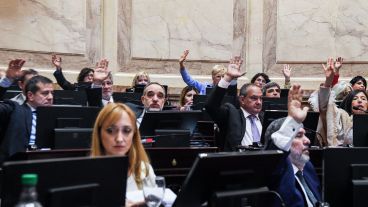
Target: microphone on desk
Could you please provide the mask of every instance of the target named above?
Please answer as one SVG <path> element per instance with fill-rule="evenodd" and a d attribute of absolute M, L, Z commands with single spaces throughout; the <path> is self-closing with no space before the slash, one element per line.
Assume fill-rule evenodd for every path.
<path fill-rule="evenodd" d="M 368 113 L 368 111 L 366 111 L 359 107 L 355 106 L 351 107 L 355 110 L 363 111 L 364 113 Z"/>

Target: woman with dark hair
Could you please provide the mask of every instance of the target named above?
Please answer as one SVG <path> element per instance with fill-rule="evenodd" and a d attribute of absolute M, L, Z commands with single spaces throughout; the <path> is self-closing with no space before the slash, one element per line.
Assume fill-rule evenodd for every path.
<path fill-rule="evenodd" d="M 331 92 L 331 88 L 334 77 L 335 70 L 334 65 L 334 59 L 329 58 L 326 66 L 324 66 L 324 70 L 326 78 L 325 82 L 316 93 L 313 93 L 309 99 L 309 102 L 314 111 L 320 112 L 320 116 L 317 128 L 318 134 L 317 138 L 321 146 L 331 146 L 348 145 L 352 144 L 353 135 L 352 126 L 353 126 L 352 115 L 356 114 L 365 113 L 367 110 L 368 104 L 366 91 L 360 90 L 356 90 L 351 92 L 344 100 L 344 108 L 342 109 L 337 107 L 335 103 L 335 93 Z"/>
<path fill-rule="evenodd" d="M 368 96 L 365 90 L 355 90 L 351 92 L 345 97 L 344 102 L 345 104 L 343 109 L 350 115 L 357 114 L 365 114 L 365 111 L 367 111 L 367 98 Z"/>
<path fill-rule="evenodd" d="M 180 110 L 182 111 L 186 110 L 192 106 L 193 104 L 193 99 L 194 95 L 198 95 L 199 94 L 198 90 L 194 87 L 190 86 L 187 86 L 183 88 L 180 96 Z"/>
<path fill-rule="evenodd" d="M 270 82 L 269 76 L 267 74 L 263 73 L 258 73 L 254 75 L 251 80 L 251 83 L 256 85 L 261 88 L 263 88 L 263 86 Z"/>
<path fill-rule="evenodd" d="M 357 77 L 352 78 L 350 82 L 350 83 L 353 88 L 353 90 L 366 90 L 367 86 L 367 83 L 364 77 L 360 76 L 355 76 Z"/>
<path fill-rule="evenodd" d="M 93 82 L 94 70 L 90 68 L 83 68 L 80 72 L 77 79 L 77 83 L 73 83 L 73 84 L 66 80 L 62 72 L 61 63 L 62 62 L 61 57 L 56 57 L 58 56 L 54 55 L 52 57 L 52 62 L 56 69 L 53 75 L 56 79 L 57 82 L 62 89 L 67 90 L 77 90 L 82 89 L 89 88 Z"/>

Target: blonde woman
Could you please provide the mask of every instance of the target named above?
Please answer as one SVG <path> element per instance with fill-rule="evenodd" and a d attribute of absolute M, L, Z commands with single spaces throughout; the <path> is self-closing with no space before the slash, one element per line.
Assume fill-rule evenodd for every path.
<path fill-rule="evenodd" d="M 151 81 L 148 73 L 144 71 L 142 71 L 135 74 L 135 75 L 132 82 L 131 88 L 127 88 L 126 91 L 127 92 L 138 92 L 135 90 L 137 86 L 144 86 L 150 83 Z"/>
<path fill-rule="evenodd" d="M 148 178 L 154 183 L 155 175 L 147 155 L 141 142 L 141 139 L 139 131 L 136 125 L 136 118 L 134 113 L 127 105 L 120 103 L 110 103 L 101 110 L 96 120 L 93 131 L 92 139 L 91 156 L 118 155 L 125 155 L 129 157 L 129 162 L 127 186 L 127 192 L 138 190 L 142 190 L 143 179 Z"/>

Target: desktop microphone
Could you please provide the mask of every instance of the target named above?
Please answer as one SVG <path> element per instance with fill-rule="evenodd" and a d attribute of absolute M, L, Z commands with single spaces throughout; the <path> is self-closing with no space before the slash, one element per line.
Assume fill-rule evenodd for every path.
<path fill-rule="evenodd" d="M 355 106 L 351 107 L 355 110 L 359 110 L 365 112 L 363 113 L 368 113 L 368 111 L 366 111 L 360 108 L 360 107 Z"/>

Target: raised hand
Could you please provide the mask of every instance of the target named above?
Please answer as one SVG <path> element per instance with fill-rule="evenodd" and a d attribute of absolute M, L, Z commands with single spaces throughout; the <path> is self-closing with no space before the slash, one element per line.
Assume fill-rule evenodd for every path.
<path fill-rule="evenodd" d="M 242 76 L 246 74 L 245 73 L 241 73 L 240 70 L 241 65 L 243 61 L 240 57 L 241 56 L 235 56 L 234 58 L 230 59 L 230 64 L 228 65 L 227 72 L 225 74 L 224 79 L 229 82 L 233 80 L 233 79 L 237 79 L 237 78 Z"/>
<path fill-rule="evenodd" d="M 107 78 L 110 72 L 108 69 L 108 63 L 109 63 L 107 59 L 101 59 L 96 65 L 96 69 L 94 71 L 94 83 L 98 85 L 101 85 L 103 81 Z"/>
<path fill-rule="evenodd" d="M 301 104 L 303 91 L 300 86 L 301 85 L 295 84 L 290 88 L 288 96 L 288 116 L 290 116 L 296 121 L 299 123 L 302 123 L 305 119 L 307 115 L 308 109 L 308 107 L 304 107 L 303 109 Z"/>
<path fill-rule="evenodd" d="M 230 64 L 235 64 L 238 69 L 239 71 L 241 67 L 241 66 L 243 62 L 243 61 L 240 56 L 235 56 L 235 57 L 230 59 Z"/>
<path fill-rule="evenodd" d="M 52 64 L 57 68 L 55 69 L 60 70 L 61 68 L 61 66 L 62 60 L 60 56 L 52 55 Z"/>
<path fill-rule="evenodd" d="M 335 68 L 335 74 L 337 74 L 338 76 L 339 72 L 339 71 L 343 64 L 344 59 L 342 57 L 338 57 L 335 61 L 335 66 L 334 64 Z"/>
<path fill-rule="evenodd" d="M 326 76 L 325 85 L 323 86 L 327 87 L 331 87 L 335 73 L 334 60 L 332 57 L 329 57 L 327 61 L 326 65 L 322 64 L 323 70 L 324 68 L 325 78 Z"/>
<path fill-rule="evenodd" d="M 290 82 L 291 73 L 292 67 L 291 69 L 290 65 L 286 64 L 284 64 L 282 71 L 283 74 L 285 79 L 285 82 Z"/>
<path fill-rule="evenodd" d="M 19 78 L 21 75 L 22 74 L 21 69 L 26 61 L 23 59 L 14 59 L 9 62 L 8 68 L 6 72 L 6 77 L 11 80 L 13 80 Z"/>
<path fill-rule="evenodd" d="M 183 54 L 180 58 L 179 60 L 180 68 L 184 68 L 184 61 L 185 61 L 188 54 L 189 54 L 189 50 L 187 48 L 183 53 Z"/>

